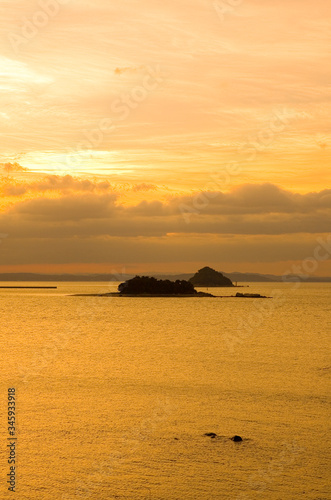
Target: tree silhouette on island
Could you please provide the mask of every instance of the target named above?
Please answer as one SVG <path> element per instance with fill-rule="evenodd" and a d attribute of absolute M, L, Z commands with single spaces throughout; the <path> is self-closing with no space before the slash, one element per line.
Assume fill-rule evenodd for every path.
<path fill-rule="evenodd" d="M 193 284 L 188 281 L 182 280 L 171 281 L 169 280 L 159 280 L 153 277 L 142 276 L 137 276 L 118 285 L 118 290 L 121 295 L 131 295 L 135 296 L 139 295 L 148 296 L 152 295 L 153 296 L 159 295 L 160 296 L 192 296 L 194 297 L 209 296 L 213 295 L 196 291 Z"/>

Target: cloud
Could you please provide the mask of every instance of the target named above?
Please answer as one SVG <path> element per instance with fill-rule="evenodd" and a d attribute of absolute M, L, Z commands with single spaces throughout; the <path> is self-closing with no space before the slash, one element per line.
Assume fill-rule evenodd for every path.
<path fill-rule="evenodd" d="M 133 206 L 121 204 L 119 195 L 115 193 L 90 192 L 82 193 L 65 192 L 59 197 L 54 198 L 42 197 L 22 201 L 10 206 L 0 219 L 1 226 L 7 232 L 19 235 L 24 225 L 24 235 L 28 230 L 41 237 L 44 231 L 47 235 L 53 234 L 55 238 L 70 234 L 70 226 L 74 235 L 84 237 L 144 237 L 149 236 L 160 237 L 174 233 L 190 235 L 194 234 L 215 235 L 227 234 L 260 235 L 310 233 L 323 233 L 328 231 L 331 212 L 331 189 L 315 193 L 299 194 L 284 190 L 274 185 L 263 185 L 247 185 L 241 186 L 227 193 L 200 193 L 191 196 L 172 198 L 165 202 L 157 200 L 144 200 Z M 65 227 L 61 225 L 63 221 L 67 221 Z M 187 214 L 191 215 L 187 223 Z"/>
<path fill-rule="evenodd" d="M 9 214 L 21 216 L 30 220 L 59 222 L 66 221 L 78 221 L 90 219 L 102 219 L 111 215 L 115 208 L 115 203 L 117 196 L 113 194 L 98 195 L 94 194 L 86 194 L 82 195 L 63 196 L 55 199 L 43 198 L 39 198 L 18 203 L 9 209 Z"/>
<path fill-rule="evenodd" d="M 193 258 L 196 244 L 202 253 L 222 256 L 222 244 L 214 245 L 213 239 L 235 234 L 235 241 L 228 253 L 244 254 L 241 242 L 264 234 L 255 258 L 264 258 L 263 242 L 278 240 L 276 247 L 284 256 L 286 243 L 290 254 L 300 248 L 299 234 L 305 232 L 329 231 L 330 211 L 330 190 L 324 188 L 330 182 L 330 141 L 329 46 L 325 43 L 330 33 L 329 2 L 315 0 L 313 9 L 310 0 L 229 2 L 223 20 L 213 1 L 193 0 L 158 2 L 146 0 L 142 9 L 139 0 L 120 2 L 82 0 L 62 3 L 60 14 L 19 47 L 19 54 L 15 53 L 8 37 L 4 35 L 0 60 L 4 69 L 0 84 L 0 105 L 3 115 L 0 126 L 6 155 L 23 152 L 30 163 L 59 172 L 64 167 L 70 172 L 111 173 L 116 182 L 129 182 L 122 201 L 111 184 L 69 176 L 49 176 L 39 179 L 31 173 L 22 180 L 9 175 L 1 193 L 12 198 L 1 202 L 0 228 L 10 235 L 1 246 L 1 258 L 10 259 L 12 251 L 16 259 L 57 259 L 56 252 L 61 249 L 61 258 L 84 259 L 107 259 L 116 253 L 126 258 L 153 258 L 154 250 L 165 256 L 162 245 L 172 232 L 184 235 L 177 248 L 182 258 Z M 0 21 L 5 34 L 22 34 L 25 19 L 32 19 L 38 6 L 24 0 L 5 3 Z M 214 185 L 207 190 L 203 188 L 211 173 L 224 171 L 226 164 L 239 162 L 240 174 L 221 187 Z M 154 82 L 143 68 L 158 67 L 166 78 L 141 101 L 143 84 L 154 87 Z M 6 171 L 1 163 L 1 174 L 22 173 L 27 171 L 17 163 L 9 163 Z M 282 128 L 274 113 L 286 110 L 287 121 Z M 183 219 L 182 206 L 192 209 L 189 225 Z M 176 256 L 176 245 L 165 246 L 172 256 Z M 164 199 L 168 192 L 189 193 Z M 93 158 L 79 153 L 93 150 Z M 289 235 L 296 235 L 297 243 L 290 242 Z M 111 133 L 105 122 L 116 125 Z M 129 207 L 130 198 L 140 201 Z M 140 245 L 139 238 L 151 240 Z M 5 202 L 12 203 L 7 209 L 2 208 Z M 266 250 L 273 253 L 271 243 Z"/>
<path fill-rule="evenodd" d="M 4 196 L 12 196 L 16 197 L 24 195 L 27 191 L 26 185 L 22 184 L 17 184 L 19 185 L 13 184 L 5 184 L 7 185 L 3 186 L 2 191 Z"/>
<path fill-rule="evenodd" d="M 179 205 L 182 211 L 187 212 L 191 209 L 192 213 L 220 215 L 239 215 L 258 214 L 311 213 L 320 210 L 331 209 L 331 189 L 326 189 L 319 192 L 313 192 L 305 194 L 295 193 L 270 183 L 265 183 L 261 184 L 247 184 L 235 188 L 230 192 L 226 193 L 219 191 L 211 192 L 202 192 L 187 196 L 177 197 L 172 200 L 171 205 Z"/>
<path fill-rule="evenodd" d="M 19 196 L 28 192 L 37 192 L 41 193 L 54 191 L 58 191 L 62 193 L 71 192 L 80 192 L 111 191 L 114 189 L 108 181 L 101 181 L 97 182 L 86 179 L 77 178 L 70 175 L 63 176 L 53 175 L 48 175 L 40 180 L 28 183 L 17 183 L 13 184 L 7 183 L 3 186 L 3 194 L 9 196 Z"/>
<path fill-rule="evenodd" d="M 146 191 L 154 191 L 158 189 L 157 185 L 145 183 L 141 183 L 133 186 L 132 190 L 135 192 Z"/>
<path fill-rule="evenodd" d="M 12 173 L 27 172 L 29 171 L 29 169 L 22 166 L 16 162 L 12 163 L 8 162 L 4 163 L 0 163 L 2 170 L 8 173 Z"/>
<path fill-rule="evenodd" d="M 99 238 L 76 238 L 66 237 L 55 239 L 49 237 L 39 238 L 27 237 L 24 241 L 24 254 L 20 248 L 21 240 L 8 237 L 1 246 L 2 263 L 7 265 L 20 264 L 56 264 L 79 263 L 111 263 L 114 267 L 117 263 L 127 266 L 141 263 L 156 271 L 160 263 L 169 263 L 168 270 L 171 270 L 174 264 L 181 263 L 178 271 L 194 272 L 202 263 L 212 265 L 221 270 L 225 268 L 230 271 L 236 268 L 230 264 L 250 263 L 268 263 L 298 259 L 304 259 L 313 255 L 314 249 L 317 245 L 317 236 L 304 234 L 300 236 L 269 236 L 262 238 L 254 236 L 223 236 L 212 238 L 206 242 L 206 237 L 196 236 L 189 238 L 185 235 L 169 236 L 159 239 L 151 237 L 139 238 L 119 237 Z M 290 267 L 285 262 L 280 272 L 285 273 Z"/>
<path fill-rule="evenodd" d="M 230 191 L 213 193 L 210 203 L 192 216 L 188 224 L 181 213 L 181 202 L 194 206 L 199 193 L 184 197 L 170 198 L 166 201 L 144 200 L 132 206 L 121 203 L 118 193 L 90 189 L 91 185 L 85 184 L 86 191 L 79 192 L 65 191 L 55 198 L 45 190 L 44 196 L 15 202 L 0 214 L 0 228 L 8 237 L 1 246 L 1 259 L 4 264 L 22 263 L 109 262 L 168 262 L 171 258 L 177 261 L 187 262 L 200 260 L 214 262 L 223 258 L 233 262 L 266 262 L 273 259 L 278 260 L 295 259 L 313 245 L 319 235 L 329 234 L 331 213 L 331 190 L 298 194 L 271 184 L 253 185 L 244 185 Z M 66 179 L 63 185 L 72 187 L 78 179 Z M 50 182 L 58 186 L 59 178 Z M 211 193 L 201 193 L 206 196 Z"/>
<path fill-rule="evenodd" d="M 0 107 L 9 119 L 1 121 L 1 133 L 6 139 L 8 151 L 24 151 L 45 167 L 52 154 L 65 159 L 67 151 L 78 151 L 82 144 L 88 145 L 86 135 L 100 137 L 100 123 L 112 119 L 117 127 L 110 133 L 104 133 L 93 162 L 84 162 L 84 169 L 118 169 L 118 161 L 136 174 L 137 182 L 164 184 L 178 167 L 181 171 L 179 181 L 196 187 L 210 171 L 238 158 L 238 148 L 249 140 L 255 141 L 259 131 L 270 133 L 267 125 L 274 122 L 274 111 L 288 109 L 290 118 L 283 132 L 275 133 L 270 145 L 258 155 L 257 162 L 245 163 L 244 181 L 275 179 L 274 173 L 283 172 L 281 181 L 297 187 L 301 182 L 299 174 L 309 168 L 307 186 L 321 164 L 316 162 L 330 149 L 317 147 L 316 131 L 320 132 L 324 144 L 330 143 L 329 118 L 330 114 L 328 48 L 326 42 L 330 27 L 327 1 L 317 0 L 313 10 L 308 0 L 285 2 L 232 2 L 222 23 L 214 7 L 215 2 L 195 0 L 170 1 L 164 4 L 147 0 L 143 10 L 138 1 L 132 0 L 115 4 L 101 0 L 94 2 L 66 2 L 54 22 L 37 31 L 36 37 L 20 47 L 20 57 L 16 57 L 6 36 L 3 46 L 5 72 L 0 87 Z M 26 0 L 6 3 L 1 21 L 4 33 L 21 33 L 17 21 L 17 12 L 22 13 L 22 20 L 34 14 Z M 168 78 L 140 104 L 129 98 L 133 92 L 138 98 L 145 78 L 153 85 L 146 72 L 141 76 L 140 69 L 157 64 Z M 115 104 L 123 97 L 127 102 L 128 118 L 119 125 L 122 107 Z M 193 170 L 198 168 L 202 174 L 198 180 Z M 298 170 L 298 176 L 293 181 L 293 170 Z M 110 161 L 104 161 L 108 152 Z"/>

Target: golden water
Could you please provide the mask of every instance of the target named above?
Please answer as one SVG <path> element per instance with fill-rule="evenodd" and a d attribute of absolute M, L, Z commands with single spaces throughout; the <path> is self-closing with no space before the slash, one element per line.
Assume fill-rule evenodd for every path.
<path fill-rule="evenodd" d="M 329 356 L 331 284 L 302 284 L 295 289 L 291 284 L 252 284 L 247 291 L 273 295 L 275 299 L 145 298 L 113 298 L 71 297 L 70 293 L 115 291 L 115 284 L 60 283 L 57 290 L 0 290 L 1 324 L 0 344 L 1 408 L 0 498 L 60 500 L 78 499 L 197 500 L 232 499 L 237 500 L 330 499 L 329 466 L 329 401 L 331 362 Z M 7 491 L 7 387 L 15 387 L 17 396 L 17 481 L 15 494 Z M 244 441 L 236 444 L 228 438 L 236 434 L 242 435 Z M 214 431 L 218 436 L 215 440 L 203 435 Z M 232 290 L 213 290 L 214 293 L 231 294 Z"/>

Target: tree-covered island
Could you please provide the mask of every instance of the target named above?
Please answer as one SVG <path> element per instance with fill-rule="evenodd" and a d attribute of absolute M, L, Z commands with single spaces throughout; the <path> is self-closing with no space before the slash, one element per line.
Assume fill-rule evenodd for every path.
<path fill-rule="evenodd" d="M 178 280 L 174 281 L 157 279 L 153 277 L 141 276 L 137 276 L 122 283 L 118 287 L 119 295 L 134 296 L 181 296 L 200 297 L 207 296 L 211 297 L 214 295 L 196 291 L 193 284 L 184 280 Z"/>

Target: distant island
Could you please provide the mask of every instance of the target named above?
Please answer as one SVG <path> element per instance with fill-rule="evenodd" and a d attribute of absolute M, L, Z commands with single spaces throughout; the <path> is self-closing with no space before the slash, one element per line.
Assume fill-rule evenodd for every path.
<path fill-rule="evenodd" d="M 188 280 L 192 285 L 202 287 L 234 287 L 234 285 L 230 279 L 226 277 L 221 273 L 209 267 L 204 267 L 197 272 L 193 277 Z"/>
<path fill-rule="evenodd" d="M 196 291 L 192 283 L 188 281 L 182 280 L 171 281 L 167 279 L 165 280 L 159 280 L 153 277 L 143 276 L 137 276 L 122 283 L 118 287 L 119 295 L 124 296 L 155 296 L 166 297 L 170 296 L 183 297 L 214 297 L 210 294 Z"/>

